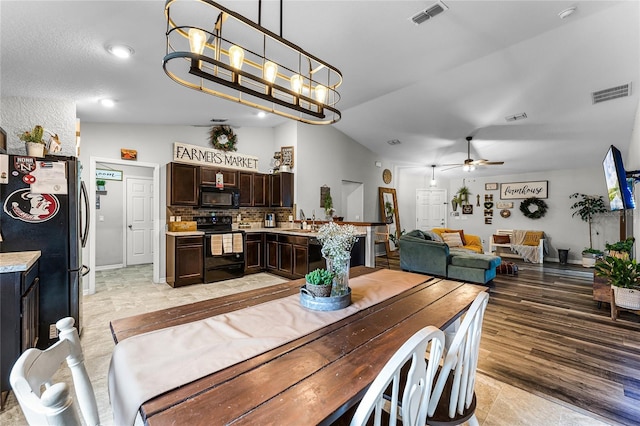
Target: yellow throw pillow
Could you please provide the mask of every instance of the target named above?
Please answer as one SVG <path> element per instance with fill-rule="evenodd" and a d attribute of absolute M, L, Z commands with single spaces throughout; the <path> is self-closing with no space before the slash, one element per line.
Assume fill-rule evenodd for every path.
<path fill-rule="evenodd" d="M 539 244 L 540 239 L 543 238 L 543 231 L 526 231 L 523 243 L 523 245 L 536 246 L 540 245 Z"/>
<path fill-rule="evenodd" d="M 463 245 L 460 235 L 458 232 L 454 232 L 456 233 L 442 233 L 442 237 L 445 243 L 450 247 L 462 247 Z"/>

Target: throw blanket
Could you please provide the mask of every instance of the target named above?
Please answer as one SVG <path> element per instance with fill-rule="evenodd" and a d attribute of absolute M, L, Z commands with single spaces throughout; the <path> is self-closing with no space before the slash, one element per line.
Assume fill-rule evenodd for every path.
<path fill-rule="evenodd" d="M 119 342 L 114 349 L 109 370 L 109 394 L 116 425 L 133 425 L 139 407 L 146 401 L 158 395 L 255 356 L 313 332 L 403 292 L 428 280 L 424 275 L 392 270 L 382 270 L 350 279 L 352 293 L 352 304 L 342 310 L 323 312 L 306 309 L 300 303 L 298 294 L 205 319 L 134 336 Z"/>
<path fill-rule="evenodd" d="M 512 252 L 516 253 L 520 256 L 522 256 L 524 260 L 533 263 L 539 263 L 540 259 L 540 255 L 539 251 L 538 246 L 524 245 L 523 243 L 528 231 L 524 230 L 514 230 L 513 233 L 511 247 Z M 544 244 L 543 249 L 544 254 L 547 254 L 547 249 Z"/>

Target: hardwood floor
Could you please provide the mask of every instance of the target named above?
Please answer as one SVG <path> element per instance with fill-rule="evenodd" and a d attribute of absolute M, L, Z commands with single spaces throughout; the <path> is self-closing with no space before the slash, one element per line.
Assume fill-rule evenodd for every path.
<path fill-rule="evenodd" d="M 484 322 L 479 369 L 484 374 L 524 390 L 601 416 L 606 421 L 626 425 L 640 425 L 640 315 L 624 311 L 616 322 L 611 320 L 608 303 L 599 308 L 592 298 L 592 270 L 572 265 L 565 266 L 554 263 L 535 265 L 515 261 L 519 266 L 519 276 L 498 275 L 490 286 L 490 299 Z M 390 257 L 391 269 L 400 269 L 397 255 Z M 384 256 L 377 259 L 378 266 L 387 267 Z"/>

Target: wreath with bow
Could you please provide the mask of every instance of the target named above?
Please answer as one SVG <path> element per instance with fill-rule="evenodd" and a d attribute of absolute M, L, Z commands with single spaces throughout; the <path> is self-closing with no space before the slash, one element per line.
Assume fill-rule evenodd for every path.
<path fill-rule="evenodd" d="M 237 137 L 230 126 L 213 126 L 210 131 L 210 142 L 212 146 L 216 149 L 224 151 L 237 151 L 236 145 L 237 141 Z"/>
<path fill-rule="evenodd" d="M 538 219 L 542 217 L 547 213 L 548 207 L 546 203 L 541 199 L 534 197 L 529 198 L 521 202 L 520 207 L 519 207 L 524 216 L 531 219 Z M 529 210 L 531 205 L 536 205 L 537 209 L 533 211 Z"/>

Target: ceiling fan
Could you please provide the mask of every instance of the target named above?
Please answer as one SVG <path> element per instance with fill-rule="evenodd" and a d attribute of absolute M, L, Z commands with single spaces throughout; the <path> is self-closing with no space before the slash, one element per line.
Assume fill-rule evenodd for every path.
<path fill-rule="evenodd" d="M 465 159 L 463 163 L 459 164 L 445 164 L 442 166 L 451 166 L 450 168 L 458 167 L 462 166 L 464 171 L 474 171 L 476 166 L 495 165 L 501 165 L 505 163 L 502 161 L 491 161 L 484 159 L 473 160 L 470 156 L 470 143 L 473 137 L 469 136 L 466 137 L 467 143 L 467 159 Z M 450 170 L 448 169 L 442 169 L 445 170 Z"/>

